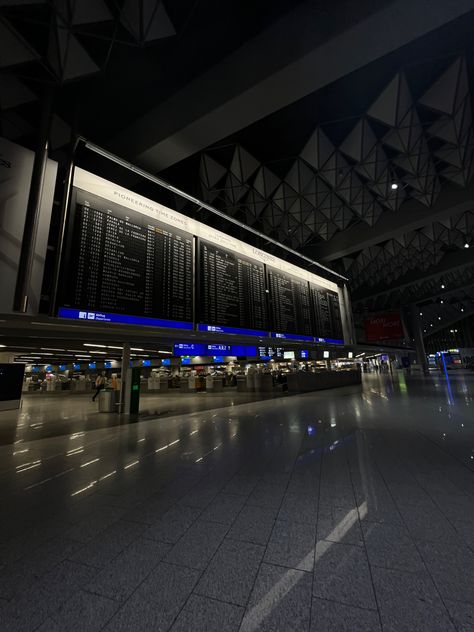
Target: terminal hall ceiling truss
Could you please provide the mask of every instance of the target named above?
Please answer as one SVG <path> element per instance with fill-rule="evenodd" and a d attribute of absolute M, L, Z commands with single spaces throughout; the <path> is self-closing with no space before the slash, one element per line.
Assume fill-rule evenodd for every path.
<path fill-rule="evenodd" d="M 467 61 L 463 55 L 449 60 L 445 66 L 421 92 L 412 86 L 404 70 L 397 72 L 363 114 L 353 121 L 351 130 L 338 142 L 333 142 L 330 133 L 332 125 L 319 125 L 312 131 L 298 155 L 290 159 L 285 173 L 281 175 L 281 163 L 274 169 L 271 162 L 263 163 L 238 143 L 230 154 L 228 146 L 211 148 L 203 153 L 200 160 L 200 178 L 201 194 L 208 202 L 294 248 L 307 252 L 323 241 L 328 242 L 328 251 L 334 237 L 356 225 L 366 224 L 368 234 L 377 231 L 377 223 L 388 214 L 396 214 L 409 203 L 415 217 L 423 209 L 438 209 L 442 190 L 463 189 L 473 202 L 457 212 L 437 213 L 413 230 L 401 230 L 364 248 L 354 246 L 346 256 L 331 259 L 330 264 L 336 271 L 350 278 L 355 299 L 371 296 L 382 288 L 395 287 L 414 271 L 423 276 L 440 266 L 447 254 L 464 249 L 467 243 L 474 251 L 474 200 L 472 196 L 474 140 L 471 91 Z M 417 297 L 417 285 L 411 285 L 408 291 L 384 292 L 385 301 L 360 301 L 366 310 L 393 306 Z"/>
<path fill-rule="evenodd" d="M 396 212 L 406 200 L 412 199 L 429 208 L 436 202 L 443 183 L 453 183 L 462 187 L 468 186 L 473 174 L 473 152 L 474 148 L 470 90 L 465 58 L 460 57 L 453 62 L 424 93 L 414 98 L 404 72 L 397 73 L 364 115 L 354 122 L 353 128 L 344 140 L 337 145 L 332 142 L 322 125 L 316 127 L 282 179 L 273 171 L 270 164 L 263 164 L 238 143 L 226 163 L 219 160 L 222 150 L 218 148 L 205 151 L 201 156 L 200 179 L 204 199 L 233 215 L 239 215 L 250 226 L 258 225 L 267 233 L 295 248 L 301 248 L 314 241 L 331 239 L 334 234 L 360 221 L 373 227 L 384 212 Z M 418 264 L 437 263 L 437 252 L 428 245 L 436 240 L 455 245 L 473 232 L 471 213 L 445 224 L 428 228 L 418 237 L 408 235 L 386 246 L 386 252 L 392 256 L 409 247 L 426 251 Z M 373 253 L 363 253 L 361 259 L 372 258 Z M 349 268 L 356 262 L 346 261 L 343 265 Z"/>

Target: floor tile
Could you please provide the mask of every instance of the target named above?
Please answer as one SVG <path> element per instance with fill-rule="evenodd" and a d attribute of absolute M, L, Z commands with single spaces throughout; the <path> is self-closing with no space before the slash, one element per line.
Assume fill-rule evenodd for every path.
<path fill-rule="evenodd" d="M 265 552 L 264 561 L 269 564 L 274 564 L 311 572 L 314 565 L 314 557 L 316 530 L 316 525 L 311 525 L 277 520 L 276 522 Z"/>
<path fill-rule="evenodd" d="M 365 546 L 370 564 L 380 566 L 385 568 L 409 571 L 423 571 L 425 567 L 412 539 L 405 527 L 401 525 L 384 523 L 374 523 L 364 522 L 363 527 Z"/>
<path fill-rule="evenodd" d="M 360 608 L 357 608 L 336 602 L 313 598 L 311 613 L 311 623 L 310 632 L 381 632 L 380 622 L 379 617 L 377 612 Z"/>
<path fill-rule="evenodd" d="M 115 523 L 103 531 L 96 537 L 89 541 L 69 558 L 73 560 L 85 564 L 98 567 L 103 567 L 115 557 L 129 544 L 143 533 L 144 527 L 135 523 L 120 520 Z"/>
<path fill-rule="evenodd" d="M 86 587 L 88 591 L 120 601 L 127 599 L 138 586 L 159 563 L 163 557 L 170 549 L 170 545 L 149 540 L 142 539 L 136 541 L 126 549 L 98 574 L 96 578 Z"/>
<path fill-rule="evenodd" d="M 223 524 L 230 525 L 234 521 L 245 502 L 245 497 L 229 494 L 219 493 L 212 501 L 208 507 L 204 511 L 202 515 L 202 519 Z"/>
<path fill-rule="evenodd" d="M 265 545 L 268 541 L 275 522 L 277 511 L 274 509 L 270 509 L 246 505 L 240 512 L 227 535 L 232 539 L 256 543 Z"/>
<path fill-rule="evenodd" d="M 279 508 L 281 504 L 285 491 L 285 486 L 279 484 L 275 485 L 261 480 L 256 486 L 248 498 L 247 503 L 249 505 L 268 508 L 268 509 Z"/>
<path fill-rule="evenodd" d="M 192 630 L 194 632 L 237 632 L 239 629 L 244 610 L 242 607 L 208 598 L 198 595 L 191 595 L 181 611 L 171 629 L 171 632 L 188 632 Z"/>
<path fill-rule="evenodd" d="M 245 605 L 252 588 L 264 551 L 264 547 L 254 544 L 226 539 L 222 544 L 209 566 L 204 573 L 196 588 L 197 593 L 206 596 L 239 605 Z"/>
<path fill-rule="evenodd" d="M 166 556 L 166 561 L 201 570 L 206 567 L 222 541 L 226 534 L 228 527 L 217 523 L 197 520 L 186 533 L 173 547 Z"/>
<path fill-rule="evenodd" d="M 259 481 L 259 477 L 241 474 L 238 474 L 231 479 L 224 488 L 222 492 L 229 494 L 234 494 L 243 496 L 248 497 L 255 487 Z"/>
<path fill-rule="evenodd" d="M 474 554 L 468 547 L 461 543 L 455 544 L 451 542 L 423 542 L 419 541 L 418 547 L 429 572 L 443 598 L 474 603 Z"/>
<path fill-rule="evenodd" d="M 194 570 L 167 564 L 161 563 L 147 578 L 133 595 L 120 609 L 104 629 L 108 632 L 135 632 L 164 631 L 168 630 L 186 602 L 199 576 L 199 572 Z"/>
<path fill-rule="evenodd" d="M 57 610 L 40 628 L 39 632 L 87 632 L 99 632 L 114 614 L 119 606 L 116 602 L 110 599 L 82 591 L 79 591 Z"/>
<path fill-rule="evenodd" d="M 286 493 L 283 499 L 279 512 L 278 517 L 280 520 L 284 520 L 292 522 L 297 522 L 306 524 L 315 525 L 317 520 L 318 508 L 317 498 L 312 498 L 300 493 Z"/>
<path fill-rule="evenodd" d="M 440 599 L 432 580 L 427 573 L 411 573 L 372 567 L 372 573 L 384 632 L 443 632 L 456 632 L 450 620 L 447 612 Z"/>
<path fill-rule="evenodd" d="M 334 505 L 330 507 L 328 505 L 325 509 L 321 508 L 318 514 L 317 529 L 318 539 L 349 544 L 362 545 L 363 541 L 359 518 L 359 514 L 356 507 L 339 507 Z"/>
<path fill-rule="evenodd" d="M 186 506 L 178 503 L 171 508 L 155 523 L 150 526 L 144 533 L 144 537 L 159 541 L 175 544 L 197 518 L 202 511 L 198 508 Z"/>
<path fill-rule="evenodd" d="M 313 595 L 318 598 L 335 600 L 348 605 L 372 609 L 376 607 L 368 563 L 365 553 L 361 547 L 325 541 L 318 541 L 316 548 L 314 572 Z"/>
<path fill-rule="evenodd" d="M 445 600 L 445 604 L 450 615 L 458 632 L 472 632 L 474 629 L 474 604 L 450 600 Z"/>
<path fill-rule="evenodd" d="M 260 568 L 246 611 L 240 630 L 244 632 L 273 632 L 277 630 L 288 632 L 302 632 L 308 630 L 310 617 L 311 589 L 311 575 L 302 571 L 274 566 L 264 563 Z"/>

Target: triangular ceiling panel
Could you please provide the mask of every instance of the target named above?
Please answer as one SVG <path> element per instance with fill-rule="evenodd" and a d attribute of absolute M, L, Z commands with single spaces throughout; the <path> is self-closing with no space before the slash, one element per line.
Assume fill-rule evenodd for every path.
<path fill-rule="evenodd" d="M 27 43 L 23 39 L 17 31 L 7 22 L 2 20 L 0 23 L 0 40 L 2 43 L 0 61 L 0 68 L 6 68 L 34 61 L 39 57 Z"/>
<path fill-rule="evenodd" d="M 389 126 L 393 127 L 397 126 L 404 117 L 412 105 L 412 100 L 406 79 L 404 74 L 400 72 L 393 79 L 368 110 L 368 115 L 377 120 Z"/>
<path fill-rule="evenodd" d="M 201 180 L 207 189 L 212 189 L 226 173 L 226 169 L 207 154 L 201 154 L 200 173 Z"/>
<path fill-rule="evenodd" d="M 456 60 L 441 76 L 424 94 L 417 102 L 433 110 L 451 115 L 455 112 L 460 102 L 464 100 L 468 93 L 468 84 L 466 64 L 465 59 L 461 57 Z"/>
<path fill-rule="evenodd" d="M 257 170 L 262 164 L 257 160 L 248 152 L 239 145 L 237 145 L 233 155 L 230 167 L 230 171 L 242 182 L 246 182 Z"/>
<path fill-rule="evenodd" d="M 302 159 L 303 159 L 315 169 L 319 170 L 325 162 L 326 163 L 330 156 L 334 151 L 334 146 L 320 127 L 317 127 L 304 147 L 300 155 Z"/>

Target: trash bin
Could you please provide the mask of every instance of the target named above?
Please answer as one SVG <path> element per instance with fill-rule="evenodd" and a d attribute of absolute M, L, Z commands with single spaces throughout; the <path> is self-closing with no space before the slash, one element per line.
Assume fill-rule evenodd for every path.
<path fill-rule="evenodd" d="M 99 394 L 99 412 L 104 413 L 111 413 L 116 412 L 117 395 L 118 391 L 111 389 L 103 389 Z"/>

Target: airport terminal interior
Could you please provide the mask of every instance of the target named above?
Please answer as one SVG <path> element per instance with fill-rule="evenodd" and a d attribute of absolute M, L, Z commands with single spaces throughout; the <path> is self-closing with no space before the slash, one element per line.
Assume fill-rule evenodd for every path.
<path fill-rule="evenodd" d="M 0 3 L 0 632 L 474 632 L 474 0 L 332 0 L 226 0 L 13 0 Z"/>

